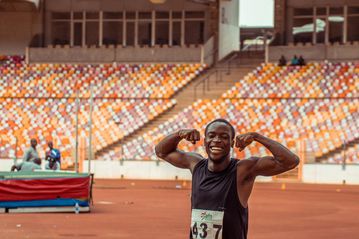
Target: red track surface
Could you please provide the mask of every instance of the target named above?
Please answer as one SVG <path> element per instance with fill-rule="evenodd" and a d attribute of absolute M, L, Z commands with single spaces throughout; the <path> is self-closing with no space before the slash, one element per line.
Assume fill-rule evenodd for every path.
<path fill-rule="evenodd" d="M 94 192 L 94 205 L 91 213 L 79 214 L 68 213 L 28 214 L 0 214 L 0 239 L 35 238 L 96 238 L 143 239 L 183 239 L 188 237 L 190 214 L 190 195 L 189 184 L 182 186 L 182 182 L 106 180 L 98 180 L 95 185 Z M 249 239 L 357 239 L 359 234 L 358 218 L 359 212 L 359 186 L 349 186 L 294 184 L 287 184 L 284 191 L 281 183 L 256 183 L 250 202 L 250 210 Z M 182 189 L 176 189 L 176 184 L 181 185 Z"/>

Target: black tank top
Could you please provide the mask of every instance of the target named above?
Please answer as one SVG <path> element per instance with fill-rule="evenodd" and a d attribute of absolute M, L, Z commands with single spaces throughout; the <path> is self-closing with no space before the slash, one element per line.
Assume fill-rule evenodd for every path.
<path fill-rule="evenodd" d="M 241 204 L 238 198 L 236 178 L 237 168 L 237 160 L 231 159 L 229 166 L 224 170 L 220 172 L 212 172 L 208 170 L 208 159 L 198 162 L 193 171 L 192 182 L 192 198 L 191 196 L 192 209 L 202 209 L 218 211 L 224 211 L 222 239 L 247 239 L 248 223 L 248 208 L 244 208 Z M 190 238 L 192 239 L 192 233 L 190 233 Z"/>

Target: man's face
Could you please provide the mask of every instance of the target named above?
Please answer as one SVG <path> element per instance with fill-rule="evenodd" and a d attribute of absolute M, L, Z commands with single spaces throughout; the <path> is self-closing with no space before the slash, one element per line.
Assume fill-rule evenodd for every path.
<path fill-rule="evenodd" d="M 35 139 L 31 139 L 31 146 L 34 148 L 36 148 L 37 144 L 37 140 Z"/>
<path fill-rule="evenodd" d="M 225 160 L 230 153 L 231 147 L 233 147 L 233 137 L 231 134 L 231 128 L 227 124 L 220 122 L 216 122 L 211 124 L 208 128 L 206 133 L 204 142 L 207 154 L 208 154 L 209 159 L 216 163 L 216 162 L 219 163 Z"/>
<path fill-rule="evenodd" d="M 51 150 L 53 148 L 53 144 L 50 140 L 48 143 L 48 146 Z"/>

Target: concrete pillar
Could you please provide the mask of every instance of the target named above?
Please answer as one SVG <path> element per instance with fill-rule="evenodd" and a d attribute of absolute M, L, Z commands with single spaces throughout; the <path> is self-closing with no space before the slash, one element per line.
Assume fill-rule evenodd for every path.
<path fill-rule="evenodd" d="M 155 41 L 156 37 L 155 35 L 156 31 L 155 12 L 156 11 L 152 10 L 151 21 L 152 22 L 151 27 L 151 46 L 154 46 L 155 45 Z"/>
<path fill-rule="evenodd" d="M 348 7 L 346 4 L 344 7 L 344 16 L 343 31 L 343 37 L 342 39 L 344 40 L 342 40 L 344 44 L 347 42 L 347 30 L 348 18 L 347 20 L 348 14 Z"/>
<path fill-rule="evenodd" d="M 169 43 L 168 41 L 169 46 L 172 46 L 173 42 L 173 24 L 172 13 L 172 9 L 169 13 Z"/>
<path fill-rule="evenodd" d="M 181 46 L 184 47 L 185 43 L 185 12 L 183 9 L 182 13 L 181 26 Z"/>
<path fill-rule="evenodd" d="M 86 26 L 85 22 L 86 24 L 85 17 L 85 11 L 82 11 L 82 47 L 85 47 L 86 45 Z"/>
<path fill-rule="evenodd" d="M 293 21 L 294 13 L 294 9 L 293 7 L 289 7 L 287 12 L 288 14 L 286 20 L 287 18 L 287 25 L 286 30 L 287 28 L 286 36 L 287 42 L 285 43 L 292 43 L 294 42 L 293 33 Z"/>
<path fill-rule="evenodd" d="M 103 11 L 100 11 L 99 16 L 99 46 L 102 46 L 103 44 Z"/>
<path fill-rule="evenodd" d="M 71 11 L 70 22 L 70 46 L 73 47 L 74 45 L 74 15 L 73 11 Z"/>
<path fill-rule="evenodd" d="M 326 14 L 325 23 L 326 21 L 325 30 L 325 45 L 329 45 L 329 22 L 328 18 L 329 14 L 329 6 L 327 6 L 326 9 Z"/>
<path fill-rule="evenodd" d="M 139 16 L 138 11 L 136 11 L 135 16 L 135 31 L 134 46 L 137 47 L 138 45 L 138 24 L 139 26 L 138 22 L 138 18 Z"/>
<path fill-rule="evenodd" d="M 122 42 L 122 46 L 126 46 L 127 45 L 126 42 L 127 32 L 126 34 L 127 29 L 126 24 L 126 19 L 125 14 L 126 16 L 126 11 L 123 11 L 123 19 L 122 17 L 123 22 L 122 20 L 123 26 L 123 35 L 122 35 L 123 37 Z"/>
<path fill-rule="evenodd" d="M 316 7 L 314 7 L 313 10 L 313 31 L 312 40 L 312 44 L 316 44 L 317 40 L 317 34 L 316 30 L 317 26 L 316 22 L 317 18 L 316 13 Z"/>

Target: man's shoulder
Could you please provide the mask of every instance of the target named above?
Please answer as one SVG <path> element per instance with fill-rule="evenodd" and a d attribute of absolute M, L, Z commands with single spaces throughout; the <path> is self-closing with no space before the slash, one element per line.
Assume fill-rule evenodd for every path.
<path fill-rule="evenodd" d="M 27 148 L 25 152 L 28 153 L 37 153 L 37 150 L 32 147 L 28 147 L 30 148 Z"/>

